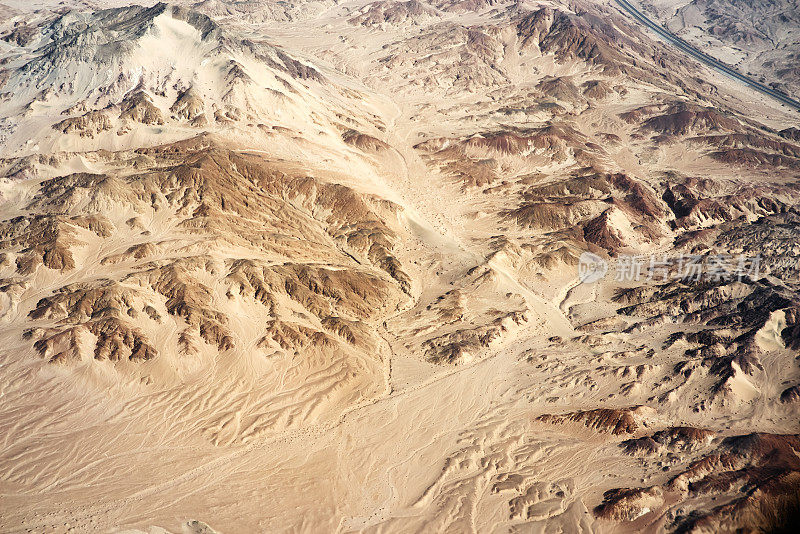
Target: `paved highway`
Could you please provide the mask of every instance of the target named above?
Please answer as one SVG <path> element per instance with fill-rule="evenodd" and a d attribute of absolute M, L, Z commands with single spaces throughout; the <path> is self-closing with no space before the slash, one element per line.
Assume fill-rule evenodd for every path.
<path fill-rule="evenodd" d="M 637 20 L 658 34 L 661 38 L 675 46 L 682 51 L 707 65 L 732 77 L 796 110 L 800 111 L 800 101 L 796 100 L 781 92 L 775 90 L 743 74 L 696 48 L 647 17 L 626 0 L 615 0 L 618 5 Z"/>

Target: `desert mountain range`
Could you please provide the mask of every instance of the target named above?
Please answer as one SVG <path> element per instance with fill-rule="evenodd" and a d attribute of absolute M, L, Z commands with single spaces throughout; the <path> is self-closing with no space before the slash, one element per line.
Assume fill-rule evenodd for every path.
<path fill-rule="evenodd" d="M 4 0 L 0 17 L 0 531 L 168 533 L 297 532 L 790 532 L 800 508 L 800 113 L 696 61 L 640 26 L 611 0 L 214 1 L 130 5 L 109 1 Z M 637 4 L 687 40 L 789 95 L 798 96 L 797 6 L 696 0 Z M 605 270 L 592 280 L 584 277 L 587 258 Z"/>

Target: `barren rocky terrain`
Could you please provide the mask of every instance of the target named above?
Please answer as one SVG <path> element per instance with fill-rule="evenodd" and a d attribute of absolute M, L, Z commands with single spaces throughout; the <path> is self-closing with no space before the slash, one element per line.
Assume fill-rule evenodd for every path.
<path fill-rule="evenodd" d="M 748 2 L 736 0 L 643 0 L 636 3 L 670 30 L 707 53 L 772 87 L 796 98 L 800 93 L 800 18 L 800 4 L 795 0 L 779 0 L 767 2 Z"/>
<path fill-rule="evenodd" d="M 650 35 L 609 2 L 453 0 L 275 2 L 214 0 L 133 6 L 104 0 L 68 3 L 6 0 L 0 17 L 0 532 L 296 532 L 771 532 L 797 525 L 800 504 L 800 114 L 698 63 Z M 759 73 L 774 74 L 796 94 L 795 78 L 764 63 Z M 777 34 L 787 44 L 794 30 L 790 19 Z"/>

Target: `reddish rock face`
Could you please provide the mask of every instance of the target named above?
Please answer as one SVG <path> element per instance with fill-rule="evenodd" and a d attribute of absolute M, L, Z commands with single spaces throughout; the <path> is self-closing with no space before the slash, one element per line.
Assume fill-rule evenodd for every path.
<path fill-rule="evenodd" d="M 726 530 L 738 524 L 740 528 L 785 528 L 796 517 L 797 505 L 796 493 L 800 485 L 800 462 L 794 451 L 799 443 L 800 435 L 751 434 L 710 439 L 713 433 L 697 429 L 683 428 L 659 432 L 652 436 L 623 443 L 629 453 L 657 457 L 665 452 L 660 446 L 666 445 L 668 449 L 677 450 L 669 444 L 678 442 L 683 446 L 691 446 L 698 450 L 712 450 L 694 462 L 664 485 L 647 488 L 616 489 L 605 493 L 603 503 L 594 510 L 597 515 L 606 519 L 627 520 L 635 519 L 648 505 L 660 506 L 665 499 L 676 499 L 686 502 L 712 495 L 719 496 L 727 502 L 713 507 L 709 510 L 686 516 L 675 516 L 670 527 L 685 531 Z"/>

